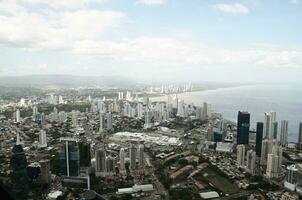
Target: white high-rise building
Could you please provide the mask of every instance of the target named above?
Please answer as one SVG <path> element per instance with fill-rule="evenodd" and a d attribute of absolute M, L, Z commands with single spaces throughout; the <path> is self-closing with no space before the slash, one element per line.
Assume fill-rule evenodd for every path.
<path fill-rule="evenodd" d="M 269 178 L 278 178 L 281 172 L 282 158 L 282 147 L 281 147 L 277 144 L 273 146 L 272 151 L 272 152 L 267 155 L 267 160 L 266 177 Z"/>
<path fill-rule="evenodd" d="M 286 171 L 286 173 L 284 185 L 286 188 L 292 191 L 295 191 L 296 189 L 296 188 L 298 181 L 298 171 L 299 171 L 295 164 L 287 166 Z"/>
<path fill-rule="evenodd" d="M 101 112 L 100 115 L 100 125 L 99 130 L 101 133 L 104 132 L 105 128 L 105 114 Z"/>
<path fill-rule="evenodd" d="M 16 145 L 21 145 L 20 135 L 19 134 L 19 130 L 17 130 L 16 135 Z"/>
<path fill-rule="evenodd" d="M 245 145 L 241 144 L 243 145 L 237 145 L 237 164 L 242 167 L 244 166 L 245 162 Z"/>
<path fill-rule="evenodd" d="M 247 160 L 246 164 L 247 162 L 246 166 L 248 170 L 251 174 L 255 174 L 256 158 L 256 152 L 252 150 L 248 150 L 250 151 L 247 151 Z"/>
<path fill-rule="evenodd" d="M 38 110 L 39 109 L 35 106 L 33 106 L 33 116 L 32 114 L 33 121 L 36 121 L 36 118 L 39 113 Z"/>
<path fill-rule="evenodd" d="M 272 153 L 273 147 L 274 146 L 278 144 L 277 140 L 273 139 L 264 139 L 262 142 L 261 154 L 261 158 L 260 163 L 262 165 L 266 165 L 267 163 L 267 157 L 269 153 Z"/>
<path fill-rule="evenodd" d="M 270 113 L 266 112 L 265 115 L 264 126 L 263 128 L 264 134 L 263 134 L 265 138 L 270 139 L 274 139 L 275 127 L 274 123 L 276 122 L 276 112 L 272 112 Z"/>
<path fill-rule="evenodd" d="M 64 101 L 62 96 L 60 94 L 59 99 L 59 104 L 64 104 Z"/>
<path fill-rule="evenodd" d="M 39 146 L 43 148 L 46 147 L 47 147 L 47 138 L 46 131 L 45 130 L 41 130 L 39 133 Z"/>
<path fill-rule="evenodd" d="M 106 174 L 106 150 L 103 148 L 96 150 L 95 155 L 96 162 L 95 165 L 95 172 L 96 176 L 105 176 Z"/>
<path fill-rule="evenodd" d="M 120 151 L 120 155 L 119 153 L 120 157 L 120 170 L 123 171 L 125 170 L 125 152 L 124 148 L 121 148 Z"/>
<path fill-rule="evenodd" d="M 126 93 L 126 100 L 131 101 L 132 100 L 131 93 L 132 92 L 128 91 Z"/>
<path fill-rule="evenodd" d="M 144 128 L 150 128 L 154 125 L 151 123 L 152 112 L 148 110 L 146 111 L 145 112 L 145 121 Z"/>
<path fill-rule="evenodd" d="M 136 158 L 137 150 L 135 146 L 133 145 L 132 144 L 129 150 L 130 164 L 130 169 L 132 169 L 132 170 L 136 168 Z"/>
<path fill-rule="evenodd" d="M 138 103 L 137 106 L 137 116 L 140 120 L 143 116 L 143 107 L 142 103 Z"/>
<path fill-rule="evenodd" d="M 21 120 L 20 114 L 20 110 L 18 108 L 16 111 L 16 121 L 18 124 Z"/>
<path fill-rule="evenodd" d="M 74 110 L 72 112 L 72 125 L 73 127 L 77 127 L 78 125 L 78 112 Z"/>
<path fill-rule="evenodd" d="M 22 98 L 20 100 L 20 106 L 23 107 L 24 107 L 26 103 L 25 104 L 25 100 L 26 99 Z"/>
<path fill-rule="evenodd" d="M 282 120 L 281 123 L 281 129 L 280 142 L 282 146 L 287 146 L 288 130 L 288 121 L 286 120 Z"/>
<path fill-rule="evenodd" d="M 140 146 L 139 144 L 138 153 L 138 158 L 139 164 L 139 168 L 142 169 L 144 168 L 144 146 L 142 143 Z"/>

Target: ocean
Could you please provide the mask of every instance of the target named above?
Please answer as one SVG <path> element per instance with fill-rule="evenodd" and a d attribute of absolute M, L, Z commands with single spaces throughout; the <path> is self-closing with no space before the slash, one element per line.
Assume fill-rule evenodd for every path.
<path fill-rule="evenodd" d="M 280 134 L 281 126 L 281 120 L 289 120 L 289 129 L 288 140 L 291 142 L 297 142 L 298 136 L 299 122 L 302 122 L 302 85 L 288 84 L 258 84 L 256 85 L 248 85 L 235 87 L 225 88 L 195 92 L 193 92 L 178 94 L 179 99 L 183 100 L 187 103 L 192 103 L 195 105 L 200 106 L 205 101 L 212 105 L 212 111 L 223 114 L 224 118 L 234 121 L 237 121 L 237 117 L 238 111 L 248 111 L 251 115 L 251 127 L 255 129 L 256 122 L 264 120 L 264 113 L 267 112 L 273 111 L 277 112 L 278 130 L 278 134 Z M 167 101 L 167 96 L 162 97 L 152 98 L 153 100 L 163 100 Z"/>

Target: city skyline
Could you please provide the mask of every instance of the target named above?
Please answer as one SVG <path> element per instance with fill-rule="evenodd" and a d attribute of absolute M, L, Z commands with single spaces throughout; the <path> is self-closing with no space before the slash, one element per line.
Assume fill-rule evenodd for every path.
<path fill-rule="evenodd" d="M 232 82 L 248 82 L 256 80 L 262 82 L 299 82 L 302 74 L 302 63 L 301 34 L 302 30 L 298 25 L 302 18 L 302 2 L 298 0 L 270 1 L 251 0 L 241 1 L 226 0 L 202 1 L 148 0 L 115 1 L 105 0 L 48 1 L 34 0 L 9 0 L 0 2 L 0 49 L 1 53 L 0 76 L 9 76 L 35 74 L 66 74 L 92 76 L 122 76 L 147 80 L 213 81 Z"/>

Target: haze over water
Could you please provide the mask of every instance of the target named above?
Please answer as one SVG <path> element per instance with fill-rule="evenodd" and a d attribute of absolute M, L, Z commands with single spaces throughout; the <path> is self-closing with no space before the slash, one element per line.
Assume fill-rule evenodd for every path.
<path fill-rule="evenodd" d="M 256 122 L 264 120 L 264 112 L 277 111 L 278 130 L 278 134 L 280 134 L 281 125 L 280 120 L 289 120 L 289 136 L 288 140 L 292 142 L 296 142 L 298 137 L 299 122 L 302 121 L 302 86 L 298 84 L 297 85 L 291 84 L 278 84 L 270 85 L 266 84 L 264 85 L 253 85 L 219 89 L 179 94 L 178 97 L 188 103 L 192 103 L 195 105 L 200 105 L 205 101 L 212 104 L 212 111 L 223 114 L 224 118 L 231 119 L 229 120 L 237 121 L 237 115 L 239 110 L 243 111 L 247 111 L 251 113 L 251 127 L 255 129 Z M 166 96 L 154 99 L 167 100 Z"/>

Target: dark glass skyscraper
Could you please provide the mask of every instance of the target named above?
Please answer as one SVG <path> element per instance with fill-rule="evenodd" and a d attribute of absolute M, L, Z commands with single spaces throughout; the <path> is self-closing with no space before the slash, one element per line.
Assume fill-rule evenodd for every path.
<path fill-rule="evenodd" d="M 90 144 L 85 140 L 82 139 L 79 143 L 80 159 L 80 167 L 89 167 L 91 162 L 91 161 Z"/>
<path fill-rule="evenodd" d="M 264 126 L 263 122 L 257 122 L 256 131 L 256 155 L 259 157 L 261 157 L 262 144 L 263 136 L 263 126 Z"/>
<path fill-rule="evenodd" d="M 27 161 L 25 153 L 21 145 L 15 145 L 12 150 L 12 155 L 10 161 L 11 172 L 10 176 L 12 184 L 13 189 L 13 193 L 17 196 L 14 197 L 17 199 L 27 199 L 27 195 L 29 190 L 29 180 L 27 172 Z"/>
<path fill-rule="evenodd" d="M 250 118 L 250 113 L 246 112 L 239 111 L 238 113 L 237 126 L 237 144 L 248 144 L 249 142 L 249 136 Z"/>
<path fill-rule="evenodd" d="M 78 142 L 76 139 L 70 138 L 60 138 L 60 141 L 63 142 L 60 153 L 60 159 L 61 173 L 66 176 L 78 176 L 79 174 L 79 153 Z"/>

